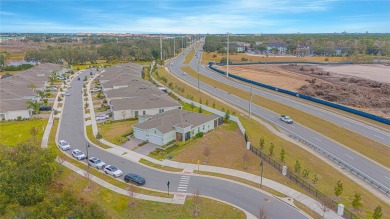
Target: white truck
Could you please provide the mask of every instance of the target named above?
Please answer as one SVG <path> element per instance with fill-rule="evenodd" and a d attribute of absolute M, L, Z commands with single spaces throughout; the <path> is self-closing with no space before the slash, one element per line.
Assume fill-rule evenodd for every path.
<path fill-rule="evenodd" d="M 288 124 L 293 124 L 293 121 L 290 117 L 285 115 L 281 115 L 280 118 L 280 120 Z"/>

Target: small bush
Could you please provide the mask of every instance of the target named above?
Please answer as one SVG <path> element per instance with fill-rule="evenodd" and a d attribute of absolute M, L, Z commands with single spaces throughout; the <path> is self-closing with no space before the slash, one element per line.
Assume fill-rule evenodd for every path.
<path fill-rule="evenodd" d="M 200 138 L 204 136 L 204 133 L 202 132 L 198 132 L 195 136 L 195 138 Z"/>

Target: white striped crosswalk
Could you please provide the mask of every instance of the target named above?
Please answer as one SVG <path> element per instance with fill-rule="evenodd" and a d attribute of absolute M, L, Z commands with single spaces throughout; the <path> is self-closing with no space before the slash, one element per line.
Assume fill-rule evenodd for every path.
<path fill-rule="evenodd" d="M 181 176 L 179 183 L 179 185 L 177 191 L 180 192 L 185 192 L 187 191 L 188 183 L 189 185 L 190 176 L 186 176 L 185 175 Z"/>

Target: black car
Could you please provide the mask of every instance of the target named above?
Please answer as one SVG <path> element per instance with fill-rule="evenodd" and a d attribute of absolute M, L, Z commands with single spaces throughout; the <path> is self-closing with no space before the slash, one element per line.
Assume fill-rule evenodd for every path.
<path fill-rule="evenodd" d="M 139 175 L 131 173 L 129 173 L 125 175 L 124 179 L 126 183 L 130 182 L 134 183 L 138 185 L 144 185 L 145 183 L 145 179 Z"/>
<path fill-rule="evenodd" d="M 79 82 L 80 81 L 80 77 L 78 77 Z"/>
<path fill-rule="evenodd" d="M 50 106 L 40 106 L 39 109 L 41 111 L 51 111 L 52 109 L 52 107 Z"/>

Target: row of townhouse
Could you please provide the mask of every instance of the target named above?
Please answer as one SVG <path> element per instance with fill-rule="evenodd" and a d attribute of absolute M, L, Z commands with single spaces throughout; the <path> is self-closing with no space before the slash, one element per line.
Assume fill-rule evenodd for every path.
<path fill-rule="evenodd" d="M 218 116 L 201 114 L 182 110 L 182 105 L 151 83 L 141 78 L 142 67 L 135 64 L 124 64 L 106 68 L 99 79 L 101 85 L 107 101 L 109 104 L 113 119 L 118 120 L 132 118 L 138 118 L 140 123 L 133 126 L 134 134 L 135 138 L 153 143 L 157 145 L 163 145 L 173 141 L 185 141 L 194 136 L 200 132 L 207 132 L 220 125 L 222 120 Z"/>
<path fill-rule="evenodd" d="M 32 109 L 27 109 L 26 101 L 40 101 L 40 97 L 36 93 L 37 90 L 45 90 L 48 85 L 47 81 L 49 77 L 53 71 L 61 71 L 62 68 L 56 64 L 41 64 L 29 69 L 9 77 L 0 80 L 0 120 L 6 120 L 27 119 L 31 117 L 32 113 Z"/>

